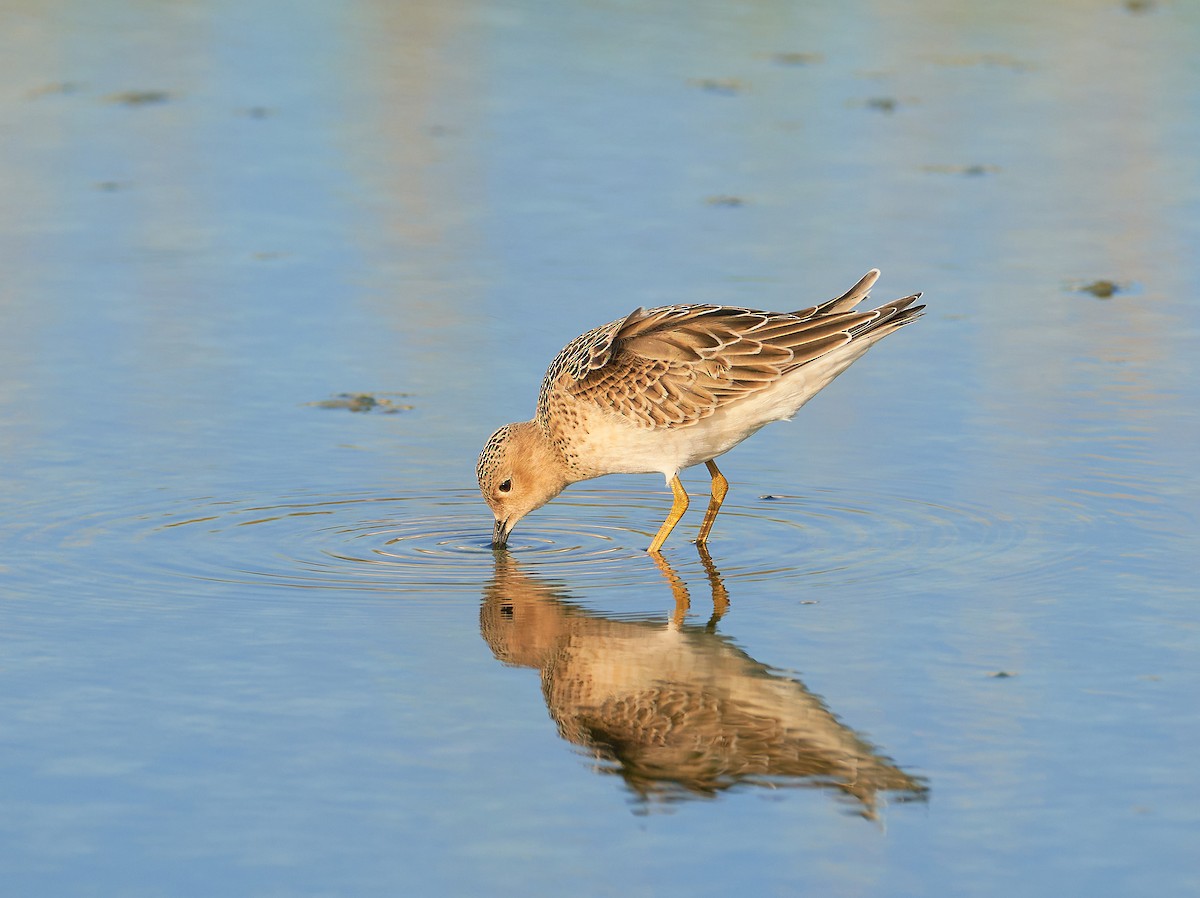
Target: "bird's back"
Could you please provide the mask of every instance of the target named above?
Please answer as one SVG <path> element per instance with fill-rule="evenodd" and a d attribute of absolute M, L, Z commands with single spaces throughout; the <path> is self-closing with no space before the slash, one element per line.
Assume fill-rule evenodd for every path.
<path fill-rule="evenodd" d="M 713 305 L 677 305 L 637 311 L 592 330 L 570 342 L 549 366 L 539 395 L 537 419 L 578 475 L 593 476 L 604 473 L 660 471 L 667 474 L 719 455 L 770 422 L 789 417 L 879 340 L 920 316 L 919 293 L 864 311 L 855 311 L 879 273 L 873 270 L 847 293 L 825 303 L 790 314 Z"/>

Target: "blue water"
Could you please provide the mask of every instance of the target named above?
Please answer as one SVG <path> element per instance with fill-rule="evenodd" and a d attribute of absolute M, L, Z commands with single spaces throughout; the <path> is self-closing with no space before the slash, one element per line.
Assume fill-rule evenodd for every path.
<path fill-rule="evenodd" d="M 16 895 L 1083 895 L 1188 894 L 1200 889 L 1196 695 L 1200 694 L 1200 525 L 1198 336 L 1200 13 L 1189 5 L 879 2 L 859 4 L 225 3 L 0 5 L 0 509 L 0 892 Z M 643 550 L 671 503 L 660 477 L 616 477 L 577 485 L 520 524 L 507 557 L 488 550 L 491 517 L 474 490 L 474 455 L 496 425 L 530 416 L 544 365 L 574 335 L 638 307 L 680 301 L 792 310 L 835 295 L 877 265 L 876 300 L 925 290 L 929 313 L 873 350 L 789 423 L 768 427 L 721 462 L 732 488 L 704 558 L 693 545 L 698 509 L 675 530 L 662 569 Z M 792 766 L 721 747 L 755 745 L 764 728 L 791 735 Z M 628 697 L 607 711 L 586 698 L 598 682 Z M 390 402 L 354 412 L 335 401 L 346 392 Z M 683 478 L 702 497 L 703 469 Z"/>

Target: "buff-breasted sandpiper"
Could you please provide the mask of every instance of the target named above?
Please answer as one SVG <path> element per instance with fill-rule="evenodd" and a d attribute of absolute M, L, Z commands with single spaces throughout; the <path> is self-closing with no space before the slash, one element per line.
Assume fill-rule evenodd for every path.
<path fill-rule="evenodd" d="M 769 423 L 788 418 L 879 340 L 920 316 L 919 292 L 867 311 L 855 311 L 880 274 L 872 269 L 845 295 L 790 314 L 704 304 L 640 309 L 573 339 L 552 362 L 542 383 L 534 419 L 501 427 L 487 440 L 476 466 L 480 489 L 495 518 L 492 546 L 502 549 L 517 522 L 558 495 L 569 484 L 613 473 L 663 473 L 674 497 L 672 507 L 648 549 L 657 553 L 690 504 L 678 475 L 685 468 L 704 462 L 712 478 L 711 499 L 695 542 L 705 544 L 729 485 L 713 461 Z"/>

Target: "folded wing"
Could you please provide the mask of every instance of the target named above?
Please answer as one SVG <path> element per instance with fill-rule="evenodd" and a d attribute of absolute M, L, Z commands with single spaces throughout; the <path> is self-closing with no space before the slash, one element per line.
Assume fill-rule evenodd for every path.
<path fill-rule="evenodd" d="M 616 412 L 638 426 L 650 429 L 685 425 L 710 416 L 717 408 L 763 389 L 793 371 L 854 340 L 877 339 L 916 318 L 923 307 L 912 305 L 920 295 L 906 297 L 865 312 L 852 309 L 865 298 L 879 271 L 872 271 L 843 296 L 795 313 L 774 313 L 711 305 L 672 306 L 635 312 L 575 340 L 551 368 L 546 386 L 564 390 L 579 399 Z"/>

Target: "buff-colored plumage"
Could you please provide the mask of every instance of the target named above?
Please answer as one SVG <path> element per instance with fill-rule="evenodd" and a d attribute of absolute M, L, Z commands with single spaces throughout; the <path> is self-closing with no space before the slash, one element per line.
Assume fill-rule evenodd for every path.
<path fill-rule="evenodd" d="M 549 501 L 571 483 L 612 473 L 663 473 L 675 496 L 672 509 L 649 549 L 657 553 L 689 503 L 678 477 L 679 470 L 704 462 L 713 478 L 713 494 L 697 542 L 705 542 L 728 485 L 712 461 L 771 421 L 788 418 L 882 337 L 919 317 L 918 293 L 867 311 L 856 311 L 880 273 L 873 269 L 848 292 L 823 304 L 789 314 L 711 305 L 679 305 L 637 311 L 573 339 L 552 362 L 542 384 L 534 420 L 503 426 L 488 441 L 480 455 L 477 472 L 481 490 L 496 520 L 492 544 L 500 548 L 519 519 Z"/>

